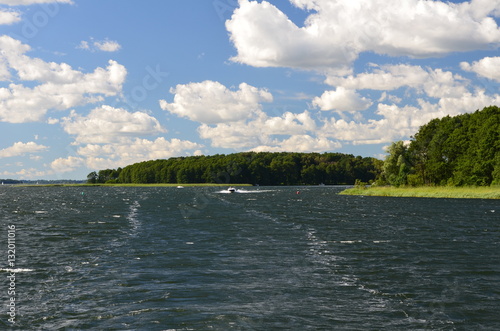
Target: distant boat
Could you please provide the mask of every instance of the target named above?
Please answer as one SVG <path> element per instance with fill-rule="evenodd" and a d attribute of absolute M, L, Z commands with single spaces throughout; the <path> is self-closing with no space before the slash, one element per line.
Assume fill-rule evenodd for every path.
<path fill-rule="evenodd" d="M 176 187 L 179 189 L 181 189 L 185 187 L 180 185 Z"/>
<path fill-rule="evenodd" d="M 232 187 L 230 187 L 226 190 L 231 193 L 235 193 L 236 191 L 236 189 Z"/>

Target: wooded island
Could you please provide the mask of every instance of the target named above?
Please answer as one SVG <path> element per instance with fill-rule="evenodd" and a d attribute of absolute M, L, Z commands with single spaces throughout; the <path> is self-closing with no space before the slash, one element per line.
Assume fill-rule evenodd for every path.
<path fill-rule="evenodd" d="M 123 168 L 102 170 L 88 174 L 88 184 L 105 183 L 134 183 L 138 184 L 151 183 L 213 183 L 222 184 L 241 183 L 265 185 L 312 185 L 325 184 L 329 185 L 344 184 L 354 184 L 357 179 L 368 182 L 374 181 L 381 170 L 383 162 L 375 158 L 366 158 L 338 153 L 290 153 L 246 152 L 226 155 L 178 157 L 165 160 L 159 160 L 140 162 Z"/>

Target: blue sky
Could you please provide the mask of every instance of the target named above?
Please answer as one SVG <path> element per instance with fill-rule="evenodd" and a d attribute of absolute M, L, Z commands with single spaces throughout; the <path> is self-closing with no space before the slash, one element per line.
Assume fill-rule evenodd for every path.
<path fill-rule="evenodd" d="M 130 0 L 0 0 L 0 178 L 33 179 L 84 179 L 90 171 L 120 167 L 145 160 L 182 156 L 250 151 L 340 152 L 366 156 L 384 157 L 384 147 L 397 140 L 407 140 L 424 124 L 433 118 L 456 115 L 499 104 L 500 60 L 499 0 L 481 0 L 448 2 L 416 0 L 292 0 L 287 1 L 211 0 L 134 1 Z"/>

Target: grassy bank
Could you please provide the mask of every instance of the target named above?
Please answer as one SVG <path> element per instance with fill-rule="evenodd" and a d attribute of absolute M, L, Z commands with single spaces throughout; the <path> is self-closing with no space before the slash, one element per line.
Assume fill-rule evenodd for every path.
<path fill-rule="evenodd" d="M 250 184 L 226 184 L 204 183 L 191 183 L 187 184 L 52 184 L 30 185 L 12 185 L 18 187 L 175 187 L 179 186 L 186 187 L 225 187 L 232 186 L 236 187 L 247 186 L 253 186 Z"/>
<path fill-rule="evenodd" d="M 466 198 L 489 199 L 500 199 L 500 187 L 495 187 L 398 187 L 372 187 L 366 188 L 360 187 L 356 187 L 344 190 L 339 194 L 346 195 L 378 196 L 405 197 L 416 197 L 439 198 Z"/>

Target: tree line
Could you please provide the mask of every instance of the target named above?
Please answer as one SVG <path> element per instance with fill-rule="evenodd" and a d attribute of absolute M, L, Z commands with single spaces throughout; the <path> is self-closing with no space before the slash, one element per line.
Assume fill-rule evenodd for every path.
<path fill-rule="evenodd" d="M 90 173 L 87 178 L 87 182 L 92 184 L 99 183 L 175 183 L 179 184 L 194 183 L 241 183 L 265 185 L 317 185 L 322 183 L 327 185 L 342 184 L 354 184 L 356 180 L 371 182 L 375 180 L 382 169 L 382 161 L 375 158 L 356 156 L 339 153 L 296 153 L 284 152 L 280 153 L 266 152 L 246 152 L 224 155 L 178 157 L 167 159 L 147 161 L 130 165 L 123 168 L 102 170 Z"/>
<path fill-rule="evenodd" d="M 420 128 L 408 145 L 402 141 L 392 143 L 388 150 L 389 155 L 387 156 L 383 166 L 383 170 L 378 179 L 378 183 L 386 183 L 397 186 L 403 185 L 420 186 L 424 185 L 479 186 L 500 185 L 500 108 L 493 105 L 482 110 L 453 117 L 447 116 L 440 119 L 435 119 Z"/>

